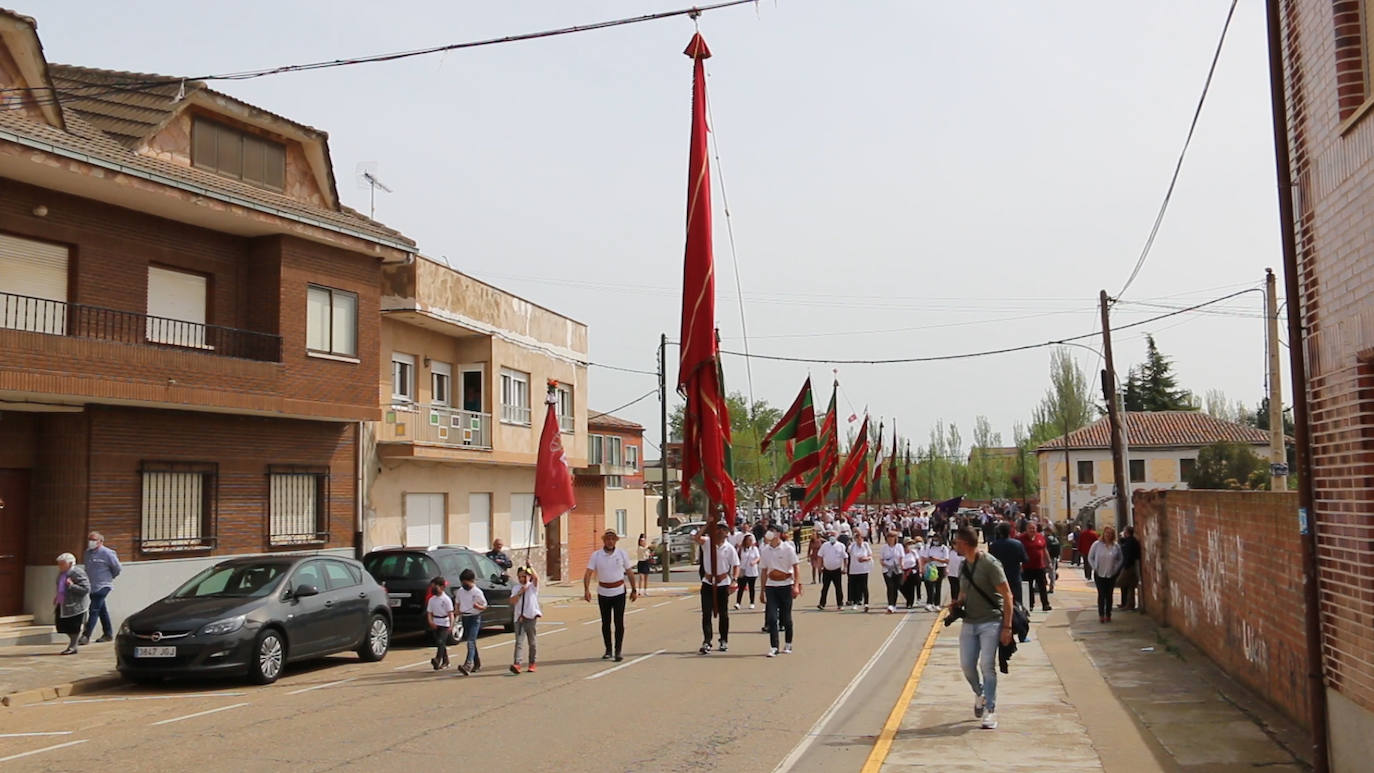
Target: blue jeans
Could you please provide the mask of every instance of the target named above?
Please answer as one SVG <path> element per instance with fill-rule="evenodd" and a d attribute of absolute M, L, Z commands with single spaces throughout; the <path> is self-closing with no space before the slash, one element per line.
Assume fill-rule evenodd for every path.
<path fill-rule="evenodd" d="M 89 613 L 83 634 L 88 639 L 94 630 L 98 618 L 102 628 L 103 635 L 112 636 L 114 631 L 106 600 L 113 587 L 107 587 L 91 592 L 90 597 L 90 604 Z"/>
<path fill-rule="evenodd" d="M 996 703 L 997 669 L 996 661 L 1002 624 L 1000 620 L 986 623 L 963 623 L 959 637 L 961 667 L 965 677 L 976 696 L 984 696 L 986 712 L 994 712 Z"/>
<path fill-rule="evenodd" d="M 461 615 L 463 640 L 466 644 L 467 649 L 465 662 L 470 665 L 477 665 L 480 661 L 478 660 L 477 639 L 481 626 L 481 615 Z"/>

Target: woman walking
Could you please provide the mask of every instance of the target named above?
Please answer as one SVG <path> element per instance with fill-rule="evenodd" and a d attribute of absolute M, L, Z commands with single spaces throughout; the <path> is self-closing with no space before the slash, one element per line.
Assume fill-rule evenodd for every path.
<path fill-rule="evenodd" d="M 905 601 L 905 608 L 909 610 L 913 609 L 920 585 L 920 559 L 919 555 L 922 544 L 911 538 L 907 538 L 904 543 L 905 551 L 901 562 L 902 576 L 900 589 Z"/>
<path fill-rule="evenodd" d="M 638 538 L 636 553 L 636 575 L 635 579 L 638 585 L 640 595 L 647 595 L 647 588 L 651 565 L 650 559 L 652 550 L 648 545 L 646 535 L 641 533 Z"/>
<path fill-rule="evenodd" d="M 1121 549 L 1117 542 L 1117 535 L 1113 526 L 1105 526 L 1099 539 L 1093 542 L 1087 556 L 1087 565 L 1092 573 L 1097 589 L 1099 618 L 1101 623 L 1108 623 L 1112 620 L 1113 591 L 1116 579 L 1121 570 L 1123 561 Z"/>
<path fill-rule="evenodd" d="M 897 597 L 902 583 L 902 562 L 907 552 L 899 540 L 899 533 L 895 530 L 890 530 L 886 536 L 886 542 L 881 550 L 880 557 L 884 579 L 886 587 L 887 613 L 891 614 L 896 612 Z"/>
<path fill-rule="evenodd" d="M 59 570 L 54 601 L 56 624 L 57 631 L 69 637 L 69 644 L 59 655 L 75 655 L 78 650 L 78 640 L 82 634 L 90 604 L 90 582 L 83 569 L 77 566 L 75 556 L 70 553 L 63 553 L 55 559 Z"/>
<path fill-rule="evenodd" d="M 819 523 L 813 527 L 812 534 L 808 543 L 807 553 L 808 559 L 811 569 L 811 584 L 816 584 L 821 570 L 821 560 L 819 555 L 823 540 L 820 533 Z"/>
<path fill-rule="evenodd" d="M 739 557 L 741 568 L 736 600 L 734 607 L 738 611 L 747 587 L 749 595 L 749 608 L 754 610 L 756 599 L 756 586 L 760 571 L 761 554 L 752 534 L 745 534 L 742 539 L 739 551 Z"/>

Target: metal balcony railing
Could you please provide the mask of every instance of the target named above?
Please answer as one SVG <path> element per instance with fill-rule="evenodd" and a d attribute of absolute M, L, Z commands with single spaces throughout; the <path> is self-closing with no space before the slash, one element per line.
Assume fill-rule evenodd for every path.
<path fill-rule="evenodd" d="M 531 408 L 503 403 L 501 406 L 501 420 L 506 423 L 529 426 L 531 422 Z"/>
<path fill-rule="evenodd" d="M 0 328 L 132 344 L 197 350 L 224 357 L 269 362 L 281 362 L 281 339 L 277 335 L 183 321 L 142 314 L 0 292 Z"/>
<path fill-rule="evenodd" d="M 386 417 L 381 435 L 383 441 L 404 441 L 480 450 L 491 450 L 491 414 L 459 410 L 445 406 L 408 404 L 384 406 Z"/>

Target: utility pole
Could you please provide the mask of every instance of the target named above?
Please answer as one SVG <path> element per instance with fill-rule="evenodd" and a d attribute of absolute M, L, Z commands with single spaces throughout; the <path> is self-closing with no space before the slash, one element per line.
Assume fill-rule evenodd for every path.
<path fill-rule="evenodd" d="M 1283 411 L 1278 334 L 1279 327 L 1277 297 L 1277 279 L 1271 268 L 1266 268 L 1266 300 L 1268 367 L 1268 392 L 1271 468 L 1271 491 L 1286 491 L 1288 470 L 1283 429 Z"/>
<path fill-rule="evenodd" d="M 1113 458 L 1113 465 L 1116 494 L 1116 528 L 1118 532 L 1131 522 L 1128 465 L 1125 457 L 1124 420 L 1119 407 L 1115 385 L 1117 381 L 1113 358 L 1109 314 L 1109 297 L 1103 289 L 1099 297 L 1103 340 L 1103 354 L 1105 367 L 1103 371 L 1103 390 L 1107 405 Z"/>
<path fill-rule="evenodd" d="M 1071 464 L 1069 444 L 1069 436 L 1070 430 L 1068 414 L 1061 402 L 1061 412 L 1063 410 L 1064 426 L 1065 490 L 1066 497 L 1065 504 L 1066 508 L 1065 521 L 1072 521 L 1074 517 L 1071 505 L 1072 482 L 1071 477 Z"/>
<path fill-rule="evenodd" d="M 669 478 L 668 415 L 667 407 L 666 354 L 667 341 L 666 334 L 661 334 L 658 367 L 661 430 L 660 457 L 660 469 L 663 511 L 660 517 L 662 554 L 662 566 L 663 582 L 671 581 L 671 546 L 669 542 L 669 520 L 673 511 L 672 502 L 672 485 Z"/>

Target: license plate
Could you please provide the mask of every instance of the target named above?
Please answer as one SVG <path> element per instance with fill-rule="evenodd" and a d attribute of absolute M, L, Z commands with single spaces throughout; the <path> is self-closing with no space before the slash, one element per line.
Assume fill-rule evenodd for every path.
<path fill-rule="evenodd" d="M 389 606 L 395 608 L 401 607 L 402 603 L 402 599 L 396 598 L 389 598 Z"/>
<path fill-rule="evenodd" d="M 176 658 L 176 647 L 167 646 L 161 647 L 135 647 L 134 654 L 136 658 Z"/>

